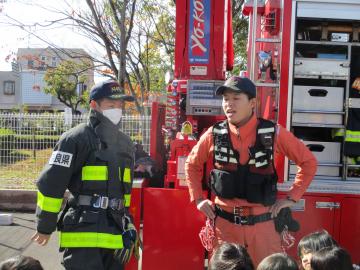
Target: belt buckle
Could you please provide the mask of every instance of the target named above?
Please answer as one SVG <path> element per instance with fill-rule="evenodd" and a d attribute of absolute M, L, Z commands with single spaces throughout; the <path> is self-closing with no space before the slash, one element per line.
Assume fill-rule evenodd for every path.
<path fill-rule="evenodd" d="M 234 223 L 238 225 L 248 225 L 249 219 L 248 221 L 248 217 L 244 216 L 242 216 L 234 215 Z"/>
<path fill-rule="evenodd" d="M 104 196 L 94 195 L 95 199 L 96 198 L 94 203 L 91 205 L 95 208 L 107 209 L 109 202 L 109 198 Z"/>
<path fill-rule="evenodd" d="M 237 215 L 234 215 L 234 223 L 238 225 L 242 225 L 242 222 L 241 221 L 242 217 Z"/>
<path fill-rule="evenodd" d="M 109 204 L 109 198 L 107 197 L 101 197 L 101 203 L 100 208 L 105 209 L 107 209 Z"/>
<path fill-rule="evenodd" d="M 100 208 L 101 204 L 101 196 L 100 196 L 96 194 L 94 195 L 93 196 L 93 200 L 96 201 L 92 203 L 92 206 L 95 208 Z"/>
<path fill-rule="evenodd" d="M 247 225 L 248 223 L 248 217 L 243 215 L 244 213 L 244 208 L 242 207 L 234 207 L 233 213 L 234 215 L 234 223 L 238 225 Z"/>
<path fill-rule="evenodd" d="M 114 199 L 110 200 L 110 208 L 114 210 L 121 210 L 123 207 L 123 200 L 121 199 Z"/>

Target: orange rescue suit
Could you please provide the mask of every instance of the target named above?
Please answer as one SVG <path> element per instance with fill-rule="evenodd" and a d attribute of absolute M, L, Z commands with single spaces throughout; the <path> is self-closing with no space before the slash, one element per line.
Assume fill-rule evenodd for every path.
<path fill-rule="evenodd" d="M 281 252 L 281 241 L 280 236 L 275 230 L 273 221 L 261 222 L 254 225 L 238 225 L 218 217 L 215 224 L 216 228 L 216 236 L 215 247 L 223 242 L 232 242 L 242 244 L 246 247 L 256 266 L 265 257 L 276 252 Z M 316 171 L 317 163 L 316 159 L 309 149 L 297 138 L 290 132 L 277 124 L 274 144 L 275 154 L 275 159 L 278 154 L 283 154 L 296 163 L 298 167 L 298 171 L 296 175 L 295 180 L 288 194 L 291 199 L 298 201 L 305 192 L 311 181 Z M 185 164 L 186 179 L 189 189 L 191 202 L 203 198 L 202 184 L 204 164 L 209 160 L 213 160 L 214 145 L 212 130 L 211 126 L 200 138 L 198 142 L 192 150 Z M 234 149 L 238 151 L 239 155 L 239 162 L 244 165 L 248 162 L 249 158 L 248 149 L 255 144 L 256 138 L 256 133 L 258 121 L 254 114 L 251 119 L 244 125 L 239 128 L 229 123 L 230 131 L 230 138 Z M 226 211 L 233 212 L 233 207 L 242 207 L 246 206 L 251 208 L 250 214 L 257 215 L 268 212 L 270 207 L 259 204 L 250 203 L 243 199 L 236 198 L 232 199 L 224 199 L 219 197 L 215 197 L 215 203 Z"/>

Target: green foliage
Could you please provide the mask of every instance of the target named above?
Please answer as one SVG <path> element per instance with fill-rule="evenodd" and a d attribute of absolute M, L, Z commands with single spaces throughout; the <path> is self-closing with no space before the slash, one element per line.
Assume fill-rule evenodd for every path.
<path fill-rule="evenodd" d="M 0 136 L 9 135 L 14 135 L 15 133 L 13 130 L 4 128 L 0 128 Z"/>
<path fill-rule="evenodd" d="M 44 81 L 46 82 L 46 87 L 44 88 L 44 92 L 52 95 L 58 98 L 64 104 L 72 109 L 73 113 L 77 113 L 78 105 L 88 106 L 88 93 L 77 93 L 78 85 L 82 85 L 86 84 L 86 80 L 88 77 L 88 72 L 92 67 L 89 63 L 85 62 L 78 62 L 67 60 L 60 63 L 57 67 L 52 69 L 48 69 L 44 77 Z"/>
<path fill-rule="evenodd" d="M 59 135 L 27 135 L 7 134 L 0 134 L 0 147 L 1 151 L 6 152 L 10 152 L 16 149 L 39 149 L 52 148 L 56 143 L 60 137 Z"/>
<path fill-rule="evenodd" d="M 233 75 L 238 75 L 241 70 L 246 70 L 247 58 L 247 51 L 246 51 L 248 36 L 248 17 L 244 17 L 242 13 L 243 0 L 233 0 L 232 3 L 233 27 L 233 33 L 234 49 L 235 59 L 234 68 L 232 72 Z"/>

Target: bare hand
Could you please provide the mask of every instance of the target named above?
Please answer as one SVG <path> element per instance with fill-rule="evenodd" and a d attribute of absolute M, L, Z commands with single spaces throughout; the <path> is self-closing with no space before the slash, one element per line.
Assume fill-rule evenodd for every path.
<path fill-rule="evenodd" d="M 208 218 L 213 219 L 215 218 L 215 210 L 214 203 L 211 201 L 207 199 L 200 199 L 196 201 L 197 205 L 197 209 L 206 215 Z"/>
<path fill-rule="evenodd" d="M 282 208 L 290 207 L 294 205 L 295 203 L 294 201 L 287 199 L 279 199 L 270 207 L 269 212 L 271 212 L 271 218 L 275 218 L 278 214 Z"/>
<path fill-rule="evenodd" d="M 134 171 L 136 172 L 147 173 L 145 172 L 149 173 L 150 177 L 154 176 L 153 175 L 152 171 L 152 167 L 151 165 L 147 165 L 139 164 L 135 169 Z"/>
<path fill-rule="evenodd" d="M 139 172 L 144 172 L 142 173 L 146 172 L 146 166 L 142 164 L 139 164 L 135 169 L 134 171 Z"/>
<path fill-rule="evenodd" d="M 42 234 L 38 232 L 36 232 L 31 238 L 31 240 L 38 243 L 39 245 L 44 246 L 48 243 L 49 240 L 51 235 L 49 234 Z"/>

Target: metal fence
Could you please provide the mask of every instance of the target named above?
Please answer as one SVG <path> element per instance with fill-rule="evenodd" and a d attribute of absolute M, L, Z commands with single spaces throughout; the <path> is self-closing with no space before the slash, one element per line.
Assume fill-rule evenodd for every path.
<path fill-rule="evenodd" d="M 34 184 L 42 169 L 48 161 L 52 151 L 61 134 L 80 123 L 87 121 L 87 114 L 81 115 L 51 114 L 0 114 L 0 189 L 35 189 Z M 132 138 L 134 142 L 141 143 L 146 151 L 149 151 L 150 116 L 128 116 L 124 115 L 122 119 L 121 130 Z"/>

